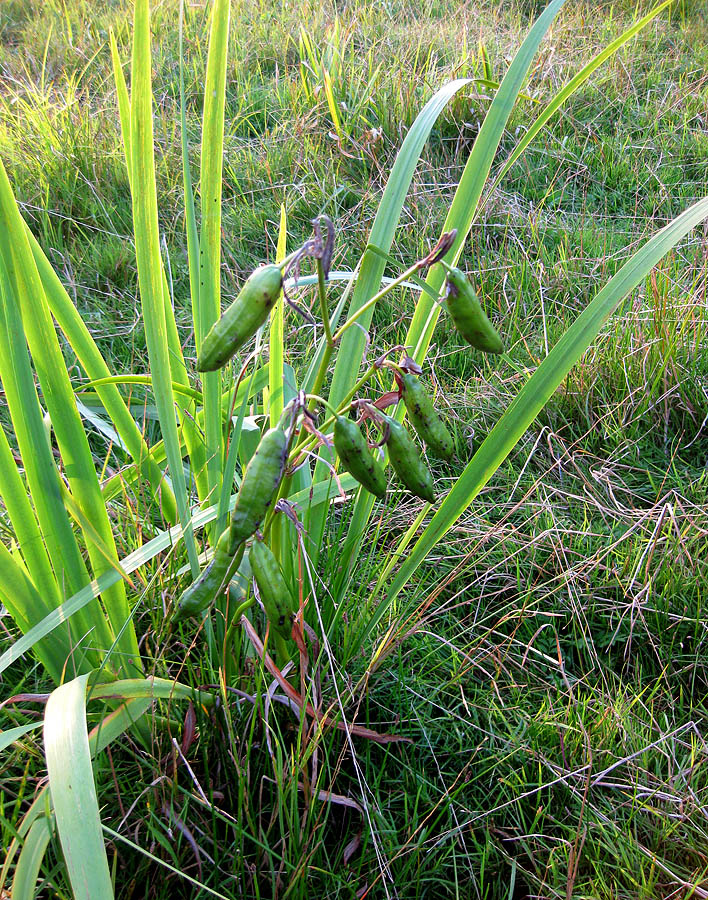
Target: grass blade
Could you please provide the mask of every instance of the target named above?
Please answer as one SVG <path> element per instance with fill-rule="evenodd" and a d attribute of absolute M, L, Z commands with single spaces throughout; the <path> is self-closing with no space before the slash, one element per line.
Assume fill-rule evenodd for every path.
<path fill-rule="evenodd" d="M 62 589 L 71 595 L 89 583 L 89 576 L 61 499 L 58 475 L 44 429 L 42 411 L 38 399 L 19 310 L 3 259 L 11 253 L 7 233 L 0 228 L 0 356 L 0 375 L 30 494 L 32 498 L 39 526 L 53 569 L 53 583 L 43 578 L 47 573 L 40 569 L 32 570 L 48 590 L 43 600 L 50 606 L 58 605 L 62 598 Z M 101 611 L 97 603 L 93 609 L 85 611 L 74 623 L 81 634 L 88 634 L 96 627 L 101 632 L 98 639 L 110 645 L 110 634 Z M 90 665 L 99 665 L 98 653 L 90 651 Z"/>
<path fill-rule="evenodd" d="M 0 733 L 0 752 L 4 752 L 11 744 L 19 740 L 26 734 L 42 726 L 42 722 L 35 722 L 5 730 Z"/>
<path fill-rule="evenodd" d="M 553 0 L 537 19 L 514 57 L 486 115 L 476 139 L 457 188 L 442 231 L 457 229 L 457 236 L 451 252 L 458 258 L 469 232 L 476 208 L 505 128 L 540 43 L 565 0 Z M 444 275 L 440 266 L 433 266 L 425 280 L 430 289 L 421 293 L 404 343 L 414 348 L 412 355 L 420 364 L 425 357 L 439 313 L 439 306 L 431 297 L 438 294 Z M 352 525 L 346 539 L 344 559 L 355 559 L 373 506 L 373 497 L 361 491 L 352 520 Z M 375 233 L 378 215 L 369 240 L 387 254 L 390 248 L 392 235 Z M 363 345 L 364 338 L 358 329 L 350 329 L 342 341 L 342 351 L 350 331 L 359 333 L 350 337 Z M 367 330 L 373 314 L 373 307 L 360 321 Z M 402 407 L 396 414 L 400 420 L 405 412 Z M 372 288 L 370 296 L 378 289 L 378 281 Z M 388 182 L 394 179 L 395 165 Z M 400 213 L 401 206 L 397 206 L 396 221 Z M 383 263 L 379 263 L 380 269 L 379 280 L 383 270 Z M 382 207 L 387 200 L 386 193 L 382 201 Z"/>
<path fill-rule="evenodd" d="M 86 693 L 89 677 L 86 673 L 53 690 L 47 703 L 44 724 L 44 740 L 49 782 L 58 832 L 75 900 L 112 900 L 113 893 L 107 858 L 101 830 L 101 824 L 90 754 L 86 716 Z"/>
<path fill-rule="evenodd" d="M 471 82 L 467 79 L 460 79 L 448 83 L 429 100 L 419 114 L 408 132 L 394 163 L 367 242 L 387 254 L 390 250 L 405 198 L 424 145 L 438 117 L 446 105 L 459 90 Z M 361 328 L 351 328 L 343 335 L 334 370 L 329 399 L 334 406 L 338 405 L 356 379 L 361 363 L 366 340 Z M 379 288 L 385 265 L 380 253 L 367 248 L 362 259 L 360 272 L 349 306 L 348 315 L 354 314 Z M 369 327 L 373 313 L 372 308 L 359 320 L 365 331 Z"/>
<path fill-rule="evenodd" d="M 492 183 L 487 195 L 489 198 L 500 181 L 557 111 L 588 79 L 601 65 L 665 9 L 676 0 L 665 0 L 656 6 L 645 16 L 636 22 L 610 43 L 575 75 L 554 97 L 533 123 L 504 162 Z"/>
<path fill-rule="evenodd" d="M 406 196 L 423 148 L 436 121 L 446 105 L 459 90 L 471 82 L 467 78 L 449 82 L 429 100 L 414 121 L 396 157 L 370 233 L 367 248 L 360 262 L 360 270 L 348 308 L 348 315 L 352 315 L 372 297 L 379 288 L 385 267 L 385 260 L 391 246 Z M 362 329 L 368 330 L 373 313 L 373 307 L 360 318 L 361 328 L 350 328 L 343 334 L 334 368 L 328 401 L 336 408 L 355 382 L 362 362 L 366 339 Z M 321 508 L 307 516 L 306 527 L 310 534 L 319 535 L 323 533 L 325 509 Z M 314 482 L 330 478 L 330 470 L 324 463 L 317 463 L 314 475 Z M 357 503 L 373 505 L 369 495 L 363 490 Z M 313 552 L 313 565 L 317 566 L 318 544 L 314 543 Z"/>
<path fill-rule="evenodd" d="M 19 856 L 12 884 L 12 900 L 33 900 L 36 894 L 36 887 L 43 858 L 52 836 L 52 827 L 50 819 L 44 816 L 35 820 L 30 828 Z"/>
<path fill-rule="evenodd" d="M 160 253 L 153 143 L 150 34 L 148 0 L 136 0 L 133 54 L 133 84 L 131 108 L 133 210 L 138 276 L 147 343 L 156 402 L 181 525 L 183 530 L 192 573 L 196 577 L 199 571 L 198 555 L 188 511 L 187 492 L 176 422 L 172 385 L 163 282 L 164 278 Z"/>
<path fill-rule="evenodd" d="M 83 532 L 92 567 L 98 577 L 107 567 L 104 548 L 117 563 L 117 554 L 112 529 L 101 493 L 88 440 L 77 409 L 61 349 L 26 234 L 25 225 L 14 198 L 4 167 L 0 163 L 0 230 L 5 230 L 2 248 L 5 269 L 18 302 L 24 335 L 29 347 L 60 452 L 63 465 L 74 499 L 100 539 L 100 545 L 94 541 L 94 532 Z M 123 628 L 129 613 L 127 599 L 123 583 L 116 583 L 105 593 L 103 601 L 108 621 L 98 606 L 93 623 L 98 635 L 118 635 L 117 650 L 123 660 L 138 659 L 137 641 L 133 628 Z"/>
<path fill-rule="evenodd" d="M 284 392 L 283 373 L 284 351 L 284 302 L 282 289 L 280 295 L 270 314 L 270 332 L 269 339 L 270 343 L 268 403 L 271 427 L 275 427 L 280 418 L 284 407 Z M 276 254 L 276 262 L 281 262 L 286 253 L 287 231 L 287 219 L 285 206 L 281 204 L 279 232 Z"/>
<path fill-rule="evenodd" d="M 47 611 L 58 604 L 61 595 L 43 542 L 41 532 L 24 483 L 14 459 L 4 429 L 0 429 L 0 493 L 13 526 L 14 533 L 33 583 L 42 597 Z"/>
<path fill-rule="evenodd" d="M 223 153 L 225 86 L 230 6 L 229 0 L 215 0 L 212 13 L 204 97 L 200 183 L 201 205 L 201 230 L 199 242 L 199 284 L 198 301 L 195 317 L 199 324 L 200 343 L 220 316 L 222 162 Z M 209 503 L 219 498 L 222 477 L 223 435 L 221 423 L 221 371 L 203 373 L 202 380 L 204 397 L 206 456 Z"/>
<path fill-rule="evenodd" d="M 41 623 L 52 611 L 54 607 L 48 602 L 47 597 L 37 590 L 27 573 L 18 563 L 4 544 L 0 544 L 0 598 L 16 624 L 24 634 L 28 634 L 36 624 Z M 71 644 L 66 635 L 60 633 L 51 640 L 41 641 L 34 646 L 35 653 L 56 683 L 60 682 L 67 660 L 73 657 Z M 77 653 L 76 660 L 80 659 Z"/>
<path fill-rule="evenodd" d="M 88 376 L 95 384 L 102 402 L 126 449 L 150 485 L 153 495 L 159 503 L 167 521 L 173 525 L 176 518 L 176 508 L 174 496 L 164 481 L 163 473 L 153 460 L 141 433 L 113 381 L 107 380 L 111 378 L 111 373 L 86 326 L 56 273 L 35 238 L 26 226 L 26 232 L 50 310 Z"/>
<path fill-rule="evenodd" d="M 190 294 L 196 345 L 201 346 L 202 334 L 201 330 L 199 288 L 199 237 L 197 231 L 193 184 L 189 159 L 189 148 L 187 128 L 184 74 L 184 0 L 180 0 L 179 15 L 179 60 L 180 82 L 180 117 L 183 182 L 185 201 L 185 227 L 186 231 L 189 268 Z"/>
<path fill-rule="evenodd" d="M 193 426 L 194 406 L 182 399 L 182 393 L 175 397 L 180 422 L 184 431 L 185 444 L 191 463 L 199 496 L 202 500 L 209 494 L 205 464 L 206 457 L 203 438 Z M 160 275 L 162 283 L 162 293 L 169 362 L 173 382 L 188 388 L 189 382 L 171 301 L 169 286 L 162 260 L 160 258 Z M 122 138 L 131 194 L 133 194 L 133 182 L 132 111 L 124 74 L 118 55 L 117 47 L 114 39 L 111 44 L 114 76 L 117 90 Z"/>

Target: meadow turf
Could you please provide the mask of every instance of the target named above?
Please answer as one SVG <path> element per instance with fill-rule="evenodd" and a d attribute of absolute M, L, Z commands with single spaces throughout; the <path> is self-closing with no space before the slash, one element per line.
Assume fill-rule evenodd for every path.
<path fill-rule="evenodd" d="M 667 898 L 708 896 L 708 646 L 704 605 L 708 598 L 708 243 L 699 229 L 680 245 L 623 305 L 471 508 L 429 559 L 373 640 L 381 653 L 372 667 L 373 644 L 356 656 L 332 641 L 335 660 L 322 669 L 323 697 L 369 673 L 354 713 L 359 723 L 412 738 L 411 744 L 379 746 L 327 732 L 305 744 L 287 708 L 261 709 L 239 694 L 212 720 L 197 709 L 198 737 L 177 767 L 182 711 L 165 706 L 153 722 L 153 752 L 129 742 L 98 759 L 95 770 L 103 823 L 120 834 L 112 851 L 118 898 L 210 897 L 177 871 L 226 897 L 391 897 L 510 898 Z M 455 432 L 460 463 L 435 469 L 440 484 L 449 483 L 556 340 L 635 247 L 706 191 L 708 180 L 708 12 L 702 0 L 679 0 L 605 65 L 562 111 L 486 201 L 462 258 L 508 348 L 502 359 L 473 355 L 440 320 L 429 355 L 428 373 Z M 485 55 L 497 81 L 541 4 L 485 0 L 353 0 L 342 2 L 236 0 L 232 5 L 224 165 L 223 282 L 226 301 L 256 264 L 274 257 L 281 203 L 287 208 L 290 247 L 309 235 L 311 217 L 325 212 L 338 226 L 334 268 L 351 269 L 362 251 L 396 151 L 422 104 L 450 77 L 485 76 Z M 1 0 L 0 5 L 0 150 L 26 219 L 64 281 L 114 372 L 145 372 L 147 357 L 137 292 L 130 202 L 108 46 L 113 28 L 124 60 L 129 60 L 132 5 L 124 0 Z M 193 362 L 180 163 L 177 2 L 153 3 L 158 193 L 177 320 L 188 356 Z M 433 245 L 493 89 L 481 84 L 454 99 L 434 129 L 407 199 L 387 274 L 395 273 Z M 499 153 L 502 159 L 542 101 L 651 4 L 568 1 L 543 45 Z M 151 564 L 144 573 L 138 627 L 149 672 L 201 685 L 220 681 L 199 639 L 183 643 L 165 631 L 162 615 L 171 572 Z M 0 813 L 4 845 L 44 772 L 40 737 L 28 736 L 2 756 Z M 378 551 L 394 544 L 419 511 L 410 497 L 381 508 L 345 612 L 350 628 L 365 622 Z M 186 3 L 188 118 L 196 174 L 209 4 Z M 403 291 L 378 305 L 374 322 L 377 344 L 399 343 L 415 300 Z M 25 661 L 6 672 L 2 695 L 49 689 L 40 669 Z M 42 871 L 47 896 L 70 896 L 58 857 L 49 855 Z M 336 521 L 323 540 L 322 581 L 335 570 L 339 535 Z M 321 66 L 331 71 L 337 122 L 325 98 Z M 304 338 L 288 360 L 296 370 L 307 362 Z"/>

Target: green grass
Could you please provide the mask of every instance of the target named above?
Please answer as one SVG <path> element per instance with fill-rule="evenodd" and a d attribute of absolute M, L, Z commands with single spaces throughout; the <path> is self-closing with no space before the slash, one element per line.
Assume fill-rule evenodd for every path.
<path fill-rule="evenodd" d="M 159 865 L 155 857 L 227 897 L 353 897 L 368 886 L 373 897 L 647 898 L 706 895 L 705 817 L 706 641 L 704 609 L 708 579 L 708 364 L 704 234 L 695 233 L 622 307 L 495 477 L 393 606 L 392 630 L 339 670 L 336 634 L 307 679 L 325 708 L 380 657 L 348 720 L 409 737 L 413 743 L 383 747 L 336 732 L 304 736 L 289 709 L 228 693 L 216 714 L 196 709 L 197 733 L 180 762 L 184 709 L 161 704 L 150 753 L 129 741 L 97 761 L 96 779 L 104 823 L 137 846 L 115 841 L 116 894 L 120 897 L 208 897 Z M 462 460 L 486 435 L 521 385 L 523 369 L 536 365 L 636 244 L 706 191 L 708 19 L 701 3 L 679 0 L 670 21 L 661 17 L 605 67 L 538 139 L 489 200 L 463 257 L 509 349 L 502 361 L 479 360 L 439 325 L 429 357 L 440 406 L 449 412 Z M 526 29 L 536 3 L 354 2 L 347 4 L 235 3 L 228 73 L 224 170 L 223 289 L 227 300 L 256 262 L 274 258 L 280 203 L 286 204 L 292 246 L 308 235 L 312 216 L 325 211 L 338 225 L 335 268 L 349 268 L 362 251 L 392 159 L 423 101 L 453 75 L 481 73 L 476 43 L 484 42 L 496 78 Z M 0 147 L 26 218 L 58 269 L 114 371 L 145 371 L 147 350 L 138 308 L 130 203 L 106 40 L 112 27 L 127 59 L 131 3 L 8 0 L 0 6 Z M 192 349 L 177 122 L 179 87 L 175 2 L 157 5 L 153 23 L 158 187 L 180 336 Z M 484 88 L 456 99 L 438 122 L 415 177 L 393 253 L 402 266 L 428 249 L 439 227 L 489 99 Z M 143 585 L 137 623 L 148 672 L 198 685 L 220 681 L 200 634 L 167 632 L 163 613 L 182 555 L 136 572 Z M 526 92 L 542 100 L 633 18 L 635 3 L 569 3 L 545 42 Z M 31 734 L 4 755 L 0 811 L 4 845 L 44 772 L 40 738 Z M 364 616 L 376 571 L 376 548 L 393 544 L 419 511 L 415 500 L 393 497 L 372 528 L 345 613 L 350 623 Z M 188 118 L 196 173 L 207 9 L 190 5 L 186 26 Z M 338 10 L 340 67 L 333 84 L 342 136 L 338 139 L 314 61 L 299 57 L 300 27 L 322 54 Z M 374 321 L 379 341 L 394 343 L 402 337 L 414 300 L 403 292 L 380 304 Z M 2 695 L 46 690 L 38 669 L 13 667 Z M 317 602 L 324 605 L 340 536 L 335 524 L 325 538 Z M 251 692 L 253 663 L 245 642 L 237 642 L 231 684 Z M 42 870 L 47 892 L 70 895 L 57 857 L 49 855 Z M 528 122 L 528 100 L 515 112 L 501 154 Z M 305 329 L 290 362 L 297 368 L 308 363 L 309 339 Z M 127 489 L 119 513 L 135 523 L 138 507 Z M 14 705 L 5 708 L 9 725 L 32 720 Z M 118 529 L 120 554 L 134 549 Z M 457 470 L 439 467 L 439 478 L 451 480 Z"/>

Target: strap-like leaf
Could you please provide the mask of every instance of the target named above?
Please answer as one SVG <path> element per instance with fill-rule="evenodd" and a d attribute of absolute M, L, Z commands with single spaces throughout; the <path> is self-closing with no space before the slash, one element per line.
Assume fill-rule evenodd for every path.
<path fill-rule="evenodd" d="M 467 79 L 459 79 L 444 86 L 429 100 L 414 121 L 398 153 L 377 211 L 348 310 L 349 315 L 353 314 L 377 292 L 383 276 L 386 257 L 391 247 L 405 198 L 423 148 L 434 125 L 446 105 L 459 90 L 471 82 Z M 367 339 L 362 330 L 368 329 L 373 313 L 373 307 L 361 317 L 360 327 L 349 328 L 342 337 L 332 378 L 329 401 L 334 407 L 338 406 L 357 379 Z M 305 519 L 306 528 L 311 535 L 323 534 L 325 509 L 319 508 Z M 315 469 L 314 482 L 330 478 L 330 469 L 320 462 Z M 358 504 L 368 504 L 370 512 L 374 500 L 363 490 L 359 496 Z M 312 547 L 313 564 L 316 565 L 318 551 L 316 542 Z M 368 518 L 368 512 L 363 511 L 357 522 Z"/>
<path fill-rule="evenodd" d="M 100 398 L 120 437 L 123 445 L 151 486 L 153 495 L 161 504 L 162 512 L 169 523 L 174 524 L 176 513 L 174 496 L 165 483 L 163 473 L 151 458 L 149 450 L 137 425 L 113 381 L 109 379 L 111 374 L 94 340 L 63 285 L 36 240 L 27 227 L 26 231 L 45 293 L 49 308 L 87 374 L 94 383 Z"/>
<path fill-rule="evenodd" d="M 459 259 L 477 210 L 478 204 L 505 129 L 540 43 L 566 0 L 552 0 L 534 23 L 515 55 L 504 77 L 480 128 L 459 182 L 443 227 L 443 231 L 457 230 L 456 240 L 451 251 L 453 264 Z M 423 293 L 417 303 L 405 341 L 406 345 L 414 348 L 411 355 L 419 364 L 425 358 L 441 308 L 427 293 Z M 440 266 L 433 266 L 426 277 L 426 283 L 437 296 L 444 279 L 444 273 Z"/>
<path fill-rule="evenodd" d="M 367 632 L 373 628 L 431 550 L 449 531 L 503 462 L 571 369 L 580 359 L 597 335 L 603 324 L 627 295 L 648 276 L 652 268 L 693 228 L 708 217 L 708 198 L 697 202 L 656 234 L 624 264 L 617 274 L 607 283 L 548 354 L 496 424 L 470 461 L 404 562 L 367 628 Z"/>
<path fill-rule="evenodd" d="M 36 887 L 43 858 L 52 836 L 52 821 L 44 816 L 37 819 L 32 823 L 22 848 L 14 875 L 12 889 L 12 900 L 33 900 L 36 895 Z"/>
<path fill-rule="evenodd" d="M 26 229 L 13 195 L 4 167 L 0 163 L 0 230 L 5 233 L 2 243 L 5 270 L 9 277 L 10 293 L 14 292 L 21 314 L 23 331 L 29 347 L 60 452 L 64 468 L 74 499 L 100 539 L 100 547 L 94 539 L 94 533 L 83 532 L 94 573 L 99 576 L 108 565 L 104 555 L 105 549 L 116 562 L 117 554 L 112 530 L 101 492 L 88 440 L 75 403 L 63 356 L 27 236 Z M 119 668 L 138 656 L 137 640 L 133 629 L 123 627 L 128 617 L 128 605 L 124 585 L 118 582 L 105 593 L 103 601 L 109 620 L 97 609 L 94 623 L 100 640 L 106 640 L 105 650 L 113 643 L 102 636 L 107 632 L 117 636 L 118 661 L 114 664 Z"/>
<path fill-rule="evenodd" d="M 212 13 L 204 97 L 200 183 L 201 207 L 201 229 L 199 241 L 199 289 L 196 315 L 199 325 L 197 333 L 201 342 L 220 315 L 222 162 L 223 148 L 226 64 L 227 58 L 230 0 L 215 0 Z M 221 487 L 223 458 L 223 436 L 220 413 L 221 370 L 204 373 L 202 379 L 204 398 L 207 478 L 210 504 L 218 499 Z"/>
<path fill-rule="evenodd" d="M 148 0 L 137 0 L 135 10 L 132 76 L 131 119 L 133 213 L 138 276 L 146 338 L 155 395 L 180 521 L 184 534 L 191 568 L 195 578 L 199 571 L 198 556 L 188 510 L 187 493 L 175 416 L 175 400 L 171 384 L 170 350 L 168 338 L 168 324 L 165 313 L 164 280 L 160 253 L 153 141 L 150 34 Z"/>
<path fill-rule="evenodd" d="M 52 692 L 47 703 L 44 725 L 44 740 L 50 790 L 58 832 L 75 900 L 113 900 L 113 892 L 104 842 L 92 767 L 86 719 L 86 693 L 89 677 L 86 673 L 62 685 Z"/>

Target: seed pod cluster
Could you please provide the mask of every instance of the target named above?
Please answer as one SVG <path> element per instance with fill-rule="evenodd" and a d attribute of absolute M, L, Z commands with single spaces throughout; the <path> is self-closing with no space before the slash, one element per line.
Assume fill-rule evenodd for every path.
<path fill-rule="evenodd" d="M 386 495 L 386 481 L 383 469 L 380 463 L 373 455 L 369 449 L 366 439 L 357 425 L 350 420 L 342 416 L 337 416 L 334 427 L 333 439 L 335 449 L 345 470 L 349 472 L 365 489 L 381 499 Z"/>
<path fill-rule="evenodd" d="M 249 555 L 249 561 L 253 575 L 256 581 L 260 598 L 271 626 L 277 634 L 286 639 L 290 639 L 292 628 L 292 623 L 295 612 L 292 595 L 285 582 L 279 563 L 270 549 L 264 542 L 256 538 L 253 542 Z"/>
<path fill-rule="evenodd" d="M 263 520 L 278 490 L 284 473 L 288 450 L 288 440 L 285 431 L 282 427 L 277 426 L 268 430 L 263 436 L 244 473 L 241 486 L 231 518 L 230 529 L 230 544 L 234 548 L 252 536 Z"/>
<path fill-rule="evenodd" d="M 431 472 L 425 464 L 412 438 L 405 427 L 400 423 L 386 416 L 387 432 L 386 443 L 388 448 L 390 462 L 399 479 L 410 492 L 429 503 L 435 503 L 435 494 Z"/>
<path fill-rule="evenodd" d="M 255 532 L 263 520 L 275 496 L 283 476 L 288 452 L 288 440 L 284 429 L 276 426 L 265 433 L 246 469 L 229 525 L 220 536 L 211 562 L 181 596 L 174 615 L 175 622 L 200 613 L 213 601 L 218 591 L 236 570 L 243 556 L 245 543 Z"/>
<path fill-rule="evenodd" d="M 447 308 L 456 329 L 468 344 L 487 353 L 499 354 L 503 352 L 503 344 L 501 338 L 484 311 L 472 286 L 463 272 L 456 268 L 447 268 Z"/>
<path fill-rule="evenodd" d="M 235 550 L 231 549 L 230 531 L 227 527 L 218 540 L 212 560 L 193 583 L 182 593 L 173 616 L 173 622 L 178 622 L 190 617 L 197 616 L 213 602 L 221 588 L 224 589 L 240 564 L 244 554 L 245 543 L 241 543 Z"/>
<path fill-rule="evenodd" d="M 250 275 L 236 298 L 212 327 L 200 346 L 197 364 L 198 371 L 213 371 L 223 367 L 265 322 L 281 291 L 283 280 L 281 269 L 275 265 L 266 265 L 258 268 Z"/>
<path fill-rule="evenodd" d="M 435 408 L 429 395 L 418 378 L 412 374 L 405 372 L 397 375 L 402 397 L 412 426 L 431 452 L 439 458 L 450 461 L 454 454 L 454 441 L 442 418 Z"/>

